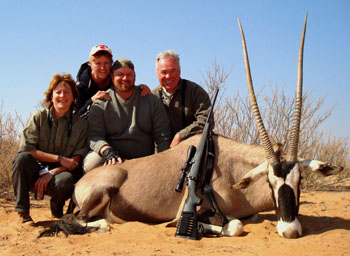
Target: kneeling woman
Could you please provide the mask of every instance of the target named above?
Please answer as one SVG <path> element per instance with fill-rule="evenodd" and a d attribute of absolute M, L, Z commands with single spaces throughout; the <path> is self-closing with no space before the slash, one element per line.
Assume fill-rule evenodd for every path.
<path fill-rule="evenodd" d="M 15 211 L 19 213 L 22 223 L 33 221 L 29 213 L 30 207 L 29 192 L 34 190 L 37 198 L 42 199 L 45 194 L 51 196 L 50 205 L 52 215 L 57 218 L 62 217 L 65 201 L 71 197 L 74 188 L 74 184 L 82 175 L 81 161 L 88 151 L 87 142 L 87 124 L 86 120 L 72 113 L 78 93 L 75 83 L 70 74 L 55 74 L 51 79 L 48 89 L 44 92 L 45 98 L 41 103 L 45 108 L 36 112 L 29 120 L 22 133 L 19 149 L 19 154 L 13 159 L 12 180 L 16 200 Z"/>

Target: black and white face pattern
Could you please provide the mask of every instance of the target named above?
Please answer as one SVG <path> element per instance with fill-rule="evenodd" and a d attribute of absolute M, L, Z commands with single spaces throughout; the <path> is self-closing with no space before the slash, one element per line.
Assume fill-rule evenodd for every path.
<path fill-rule="evenodd" d="M 302 232 L 301 226 L 298 220 L 299 201 L 300 191 L 299 187 L 300 183 L 300 172 L 298 163 L 292 162 L 278 162 L 270 165 L 267 178 L 272 194 L 275 207 L 276 215 L 278 219 L 277 232 L 282 236 L 288 238 L 295 238 L 301 236 Z"/>

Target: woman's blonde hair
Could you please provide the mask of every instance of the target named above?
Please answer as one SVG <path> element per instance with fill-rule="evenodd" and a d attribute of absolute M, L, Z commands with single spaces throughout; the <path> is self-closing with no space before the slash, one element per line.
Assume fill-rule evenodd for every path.
<path fill-rule="evenodd" d="M 70 86 L 73 96 L 73 102 L 71 106 L 71 109 L 75 109 L 75 105 L 78 94 L 79 93 L 77 89 L 76 84 L 71 75 L 66 73 L 60 74 L 57 73 L 52 76 L 48 89 L 44 92 L 45 99 L 41 103 L 43 107 L 45 107 L 49 109 L 51 108 L 53 104 L 52 99 L 53 90 L 55 89 L 60 82 L 64 82 Z"/>
<path fill-rule="evenodd" d="M 95 61 L 98 57 L 103 56 L 104 56 L 110 59 L 111 65 L 113 62 L 113 57 L 109 54 L 107 52 L 101 51 L 99 52 L 98 52 L 94 55 L 90 56 L 89 61 L 90 62 Z"/>

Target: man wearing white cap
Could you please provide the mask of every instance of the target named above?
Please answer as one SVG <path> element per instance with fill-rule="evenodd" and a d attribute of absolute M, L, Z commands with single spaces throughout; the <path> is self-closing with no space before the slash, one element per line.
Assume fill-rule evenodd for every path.
<path fill-rule="evenodd" d="M 113 61 L 113 57 L 112 50 L 108 46 L 100 44 L 93 47 L 90 51 L 89 57 L 89 61 L 81 65 L 77 75 L 77 87 L 79 91 L 79 95 L 77 99 L 77 109 L 76 113 L 86 119 L 88 117 L 92 103 L 98 99 L 103 100 L 110 100 L 110 96 L 106 91 L 114 86 L 111 80 L 111 68 Z M 150 89 L 144 85 L 140 85 L 142 92 L 142 96 L 150 93 Z"/>

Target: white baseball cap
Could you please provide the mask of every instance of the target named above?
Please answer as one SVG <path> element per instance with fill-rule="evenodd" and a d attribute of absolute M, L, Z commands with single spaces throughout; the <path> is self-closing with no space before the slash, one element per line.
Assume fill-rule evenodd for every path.
<path fill-rule="evenodd" d="M 103 51 L 111 55 L 112 58 L 113 56 L 112 51 L 108 46 L 104 45 L 96 45 L 91 48 L 90 55 L 89 55 L 90 57 L 95 55 L 97 53 Z"/>

